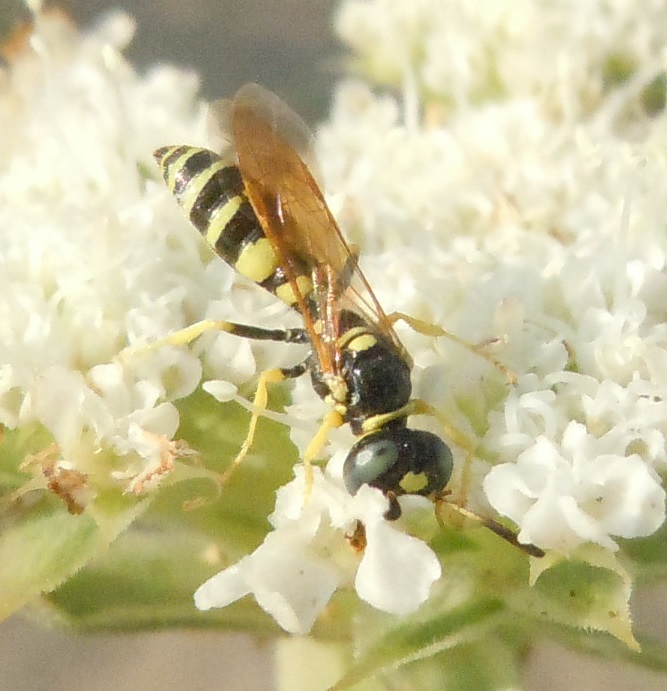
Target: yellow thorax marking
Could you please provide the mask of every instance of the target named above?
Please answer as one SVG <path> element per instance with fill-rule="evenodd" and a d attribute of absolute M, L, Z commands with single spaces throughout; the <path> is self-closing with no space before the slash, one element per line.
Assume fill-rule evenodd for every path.
<path fill-rule="evenodd" d="M 377 338 L 363 326 L 356 326 L 345 332 L 338 340 L 338 345 L 340 349 L 347 349 L 356 352 L 367 350 L 377 344 Z"/>

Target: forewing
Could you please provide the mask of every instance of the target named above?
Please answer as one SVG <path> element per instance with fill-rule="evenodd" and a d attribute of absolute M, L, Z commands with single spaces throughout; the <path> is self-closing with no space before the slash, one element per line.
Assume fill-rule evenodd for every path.
<path fill-rule="evenodd" d="M 361 312 L 365 319 L 381 330 L 402 350 L 401 345 L 341 233 L 311 172 L 311 161 L 315 161 L 312 135 L 303 120 L 276 96 L 254 83 L 241 88 L 221 116 L 232 134 L 239 164 L 249 198 L 267 237 L 272 244 L 296 294 L 322 368 L 333 371 L 337 360 L 338 323 L 335 315 L 341 306 Z M 309 322 L 305 296 L 300 293 L 296 280 L 305 267 L 313 275 L 315 298 L 323 329 L 319 332 Z"/>

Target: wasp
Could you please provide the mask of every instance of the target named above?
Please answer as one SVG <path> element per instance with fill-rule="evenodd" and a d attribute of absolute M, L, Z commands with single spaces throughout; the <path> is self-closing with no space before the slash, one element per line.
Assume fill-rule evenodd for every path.
<path fill-rule="evenodd" d="M 187 343 L 211 327 L 244 338 L 309 345 L 308 356 L 295 366 L 266 371 L 259 378 L 248 435 L 228 474 L 250 450 L 258 418 L 267 405 L 268 385 L 308 373 L 316 393 L 332 407 L 305 453 L 304 462 L 308 465 L 322 448 L 331 429 L 348 423 L 356 439 L 343 465 L 343 480 L 348 491 L 354 495 L 364 483 L 380 489 L 388 499 L 387 519 L 395 520 L 402 514 L 398 498 L 409 493 L 436 499 L 444 495 L 454 469 L 451 448 L 435 433 L 408 427 L 408 419 L 415 414 L 436 415 L 445 426 L 448 434 L 471 453 L 469 441 L 428 404 L 413 398 L 411 383 L 412 362 L 393 327 L 400 318 L 419 330 L 436 335 L 446 333 L 400 313 L 386 315 L 358 265 L 358 253 L 347 244 L 313 174 L 313 137 L 305 123 L 278 96 L 256 84 L 246 84 L 229 100 L 217 101 L 212 110 L 219 129 L 229 146 L 225 156 L 204 148 L 186 145 L 164 146 L 153 153 L 167 185 L 190 220 L 216 253 L 240 274 L 263 287 L 300 315 L 304 327 L 276 330 L 230 322 L 203 321 L 183 330 L 172 342 Z M 518 545 L 503 526 L 484 519 L 486 525 Z"/>

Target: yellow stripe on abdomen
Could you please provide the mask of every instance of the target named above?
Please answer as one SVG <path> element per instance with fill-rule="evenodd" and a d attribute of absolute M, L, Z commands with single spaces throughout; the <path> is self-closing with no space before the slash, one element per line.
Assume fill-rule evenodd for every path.
<path fill-rule="evenodd" d="M 236 195 L 214 210 L 211 215 L 204 237 L 211 246 L 215 248 L 219 240 L 230 222 L 238 211 L 245 200 L 241 195 Z"/>
<path fill-rule="evenodd" d="M 298 304 L 297 296 L 290 282 L 288 281 L 276 287 L 274 292 L 276 296 L 289 306 L 293 307 Z M 310 276 L 303 274 L 296 278 L 297 288 L 301 297 L 305 300 L 313 289 L 313 284 Z"/>
<path fill-rule="evenodd" d="M 270 242 L 265 236 L 252 243 L 248 243 L 241 251 L 234 267 L 240 274 L 258 283 L 261 283 L 271 277 L 278 267 L 278 259 L 274 250 Z"/>
<path fill-rule="evenodd" d="M 228 167 L 221 161 L 217 161 L 198 174 L 192 177 L 187 185 L 182 192 L 179 200 L 182 207 L 187 214 L 191 215 L 193 209 L 204 188 L 210 180 L 222 170 Z"/>

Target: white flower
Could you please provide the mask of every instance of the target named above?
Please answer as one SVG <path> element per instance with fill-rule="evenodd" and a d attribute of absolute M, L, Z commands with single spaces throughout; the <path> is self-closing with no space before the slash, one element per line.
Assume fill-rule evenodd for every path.
<path fill-rule="evenodd" d="M 274 529 L 255 552 L 210 578 L 195 592 L 195 604 L 202 610 L 225 606 L 251 593 L 260 606 L 271 615 L 282 628 L 291 633 L 308 633 L 337 588 L 347 587 L 353 583 L 359 596 L 374 607 L 393 614 L 404 614 L 414 611 L 428 598 L 432 584 L 440 578 L 441 568 L 437 557 L 424 542 L 403 532 L 383 518 L 388 503 L 379 491 L 365 486 L 353 498 L 345 491 L 341 480 L 314 468 L 312 492 L 306 496 L 304 468 L 297 465 L 294 480 L 279 490 L 275 510 L 269 519 Z M 355 544 L 355 534 L 363 524 L 362 545 Z M 424 502 L 430 511 L 430 502 Z"/>
<path fill-rule="evenodd" d="M 640 13 L 630 0 L 619 0 L 610 8 L 607 2 L 573 3 L 569 0 L 540 4 L 525 0 L 498 0 L 492 4 L 480 5 L 459 0 L 417 0 L 407 3 L 390 0 L 348 0 L 341 5 L 337 20 L 337 28 L 341 38 L 353 48 L 356 61 L 377 80 L 395 85 L 411 79 L 428 92 L 462 112 L 479 106 L 480 102 L 516 97 L 531 99 L 543 104 L 545 117 L 555 114 L 567 118 L 586 117 L 591 106 L 604 98 L 614 76 L 612 68 L 630 70 L 637 65 L 644 83 L 656 75 L 667 35 L 664 25 L 664 6 L 659 2 L 645 4 Z"/>
<path fill-rule="evenodd" d="M 589 542 L 616 551 L 616 539 L 652 534 L 665 518 L 665 496 L 659 477 L 667 463 L 667 370 L 665 198 L 667 119 L 649 115 L 638 94 L 664 70 L 665 11 L 659 2 L 638 13 L 633 3 L 554 3 L 538 10 L 530 3 L 505 0 L 490 7 L 463 2 L 347 1 L 338 21 L 345 39 L 358 49 L 360 68 L 402 91 L 401 98 L 375 92 L 365 83 L 344 81 L 337 90 L 333 113 L 316 140 L 332 206 L 349 239 L 362 247 L 360 263 L 386 312 L 400 310 L 487 348 L 513 371 L 512 385 L 501 370 L 447 338 L 434 339 L 395 325 L 414 361 L 414 394 L 435 407 L 478 449 L 469 495 L 485 510 L 494 509 L 518 523 L 521 538 L 568 554 Z M 225 319 L 271 328 L 298 325 L 299 317 L 207 254 L 158 178 L 150 152 L 159 145 L 208 141 L 194 78 L 164 67 L 139 78 L 120 55 L 133 27 L 125 15 L 114 15 L 87 37 L 52 15 L 37 15 L 35 33 L 6 69 L 0 99 L 1 131 L 13 133 L 0 146 L 0 423 L 7 428 L 49 433 L 60 457 L 48 467 L 69 471 L 74 490 L 61 489 L 78 511 L 90 498 L 77 482 L 113 481 L 132 493 L 152 488 L 173 466 L 179 415 L 174 402 L 195 390 L 206 372 L 205 390 L 221 401 L 237 400 L 260 370 L 298 363 L 302 349 L 208 333 L 190 348 L 161 347 L 118 360 L 121 350 L 161 338 L 202 318 Z M 270 533 L 255 553 L 217 575 L 197 591 L 198 607 L 222 606 L 249 593 L 288 631 L 307 632 L 337 589 L 353 587 L 362 599 L 387 613 L 408 613 L 425 601 L 441 569 L 429 546 L 383 518 L 386 502 L 378 491 L 364 488 L 350 498 L 331 464 L 326 475 L 316 469 L 308 503 L 300 466 L 293 482 L 280 489 Z M 306 376 L 294 384 L 287 419 L 296 446 L 303 452 L 326 410 Z M 321 456 L 338 459 L 351 447 L 351 432 L 341 428 L 332 433 Z M 363 524 L 366 544 L 358 552 L 355 530 Z M 437 432 L 435 420 L 414 421 Z"/>
<path fill-rule="evenodd" d="M 522 539 L 568 553 L 589 541 L 615 551 L 615 538 L 652 534 L 665 520 L 665 499 L 659 476 L 667 460 L 665 280 L 664 180 L 667 175 L 665 118 L 648 116 L 638 98 L 643 88 L 664 71 L 665 11 L 658 3 L 639 15 L 628 2 L 579 6 L 559 1 L 537 11 L 530 3 L 500 2 L 489 8 L 462 2 L 435 3 L 424 0 L 405 7 L 387 0 L 348 1 L 339 13 L 339 31 L 355 49 L 359 66 L 370 75 L 404 89 L 402 102 L 374 94 L 365 84 L 346 82 L 339 88 L 331 120 L 321 130 L 319 140 L 325 174 L 331 179 L 341 218 L 359 234 L 353 238 L 369 250 L 360 260 L 382 304 L 432 321 L 473 342 L 499 337 L 492 350 L 516 375 L 516 385 L 503 389 L 500 374 L 444 338 L 435 343 L 401 330 L 415 363 L 416 393 L 440 409 L 479 446 L 478 455 L 494 467 L 484 485 L 490 506 L 518 523 Z M 489 510 L 473 486 L 470 493 L 483 510 Z"/>
<path fill-rule="evenodd" d="M 663 523 L 665 510 L 665 494 L 658 477 L 639 456 L 603 453 L 603 442 L 593 440 L 581 424 L 573 422 L 566 427 L 559 445 L 543 436 L 537 437 L 529 448 L 519 454 L 515 463 L 506 463 L 491 469 L 484 482 L 484 488 L 494 507 L 521 526 L 519 541 L 536 543 L 544 548 L 569 553 L 581 544 L 592 542 L 611 550 L 619 548 L 609 535 L 630 538 L 652 534 Z"/>
<path fill-rule="evenodd" d="M 138 76 L 120 54 L 135 30 L 131 18 L 121 13 L 110 14 L 93 32 L 83 36 L 61 13 L 36 13 L 32 34 L 17 44 L 3 75 L 0 108 L 2 131 L 11 133 L 0 149 L 0 364 L 0 422 L 6 429 L 45 430 L 56 443 L 62 461 L 85 474 L 93 487 L 112 478 L 128 492 L 151 488 L 172 466 L 177 447 L 171 446 L 180 419 L 173 402 L 190 394 L 201 383 L 202 363 L 209 359 L 218 375 L 236 383 L 247 382 L 257 373 L 256 354 L 266 352 L 270 364 L 272 350 L 234 338 L 204 337 L 196 352 L 166 347 L 117 359 L 123 348 L 157 340 L 204 317 L 237 318 L 255 308 L 265 323 L 280 321 L 280 311 L 259 295 L 251 307 L 245 290 L 239 291 L 232 273 L 204 253 L 200 239 L 176 210 L 168 192 L 159 179 L 151 151 L 164 142 L 206 138 L 204 105 L 196 100 L 197 78 L 166 66 Z M 277 350 L 276 365 L 284 354 Z"/>

